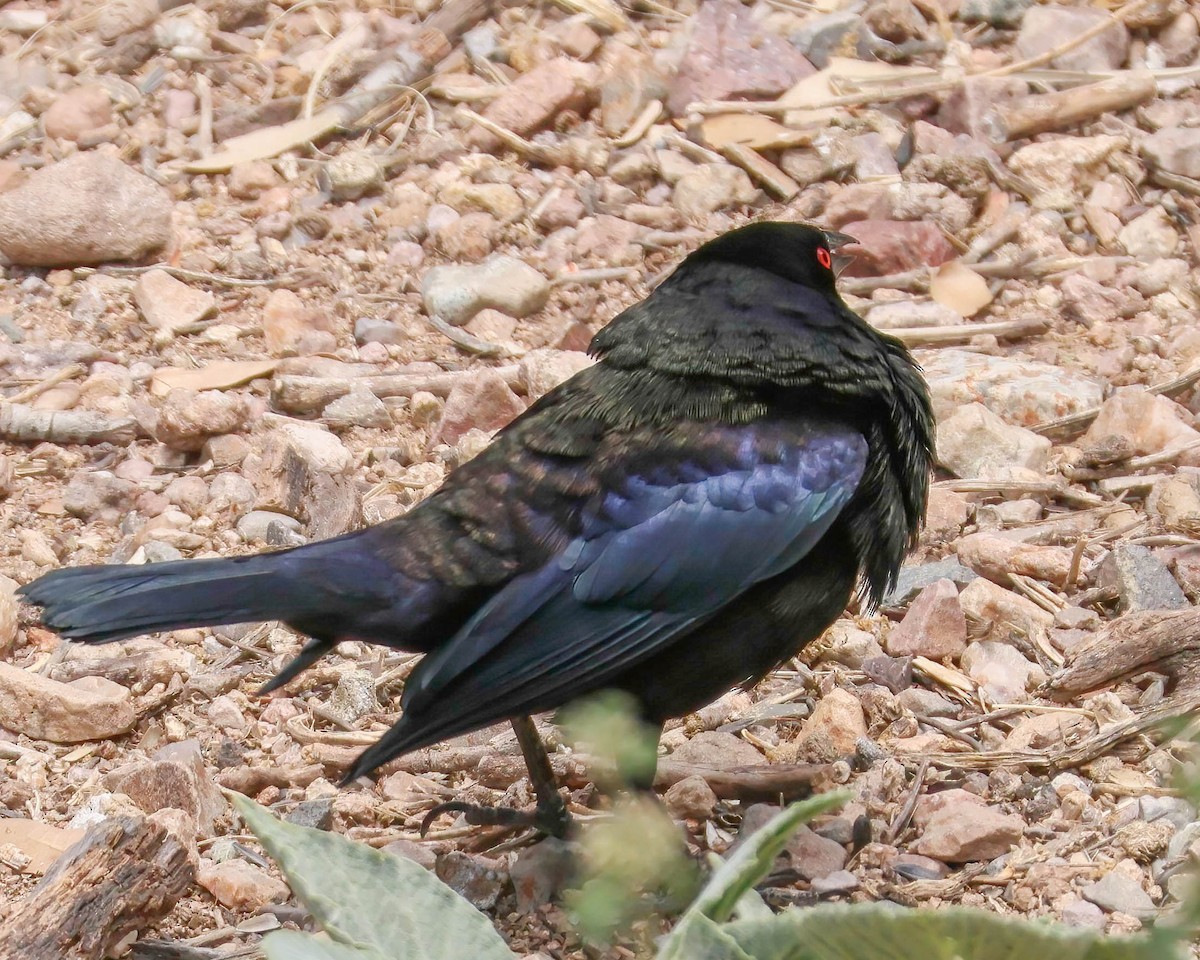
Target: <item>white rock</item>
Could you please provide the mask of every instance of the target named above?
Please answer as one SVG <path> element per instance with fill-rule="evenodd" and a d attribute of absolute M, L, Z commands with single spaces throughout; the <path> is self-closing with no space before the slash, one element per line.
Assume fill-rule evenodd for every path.
<path fill-rule="evenodd" d="M 937 424 L 937 449 L 939 461 L 957 476 L 969 479 L 1010 479 L 1024 471 L 1042 472 L 1048 460 L 1051 444 L 1048 439 L 1023 428 L 1005 422 L 980 403 L 972 403 L 962 407 L 950 417 Z"/>
<path fill-rule="evenodd" d="M 456 325 L 463 324 L 480 311 L 490 307 L 519 319 L 530 315 L 543 307 L 549 298 L 550 283 L 538 270 L 518 259 L 507 256 L 495 256 L 478 265 L 434 267 L 426 273 L 422 283 L 422 295 L 426 311 Z"/>

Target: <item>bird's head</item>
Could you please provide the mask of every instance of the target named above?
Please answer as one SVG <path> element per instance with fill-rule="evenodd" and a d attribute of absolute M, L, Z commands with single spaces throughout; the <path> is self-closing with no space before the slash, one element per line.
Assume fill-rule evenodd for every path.
<path fill-rule="evenodd" d="M 745 226 L 725 234 L 702 246 L 687 258 L 686 265 L 715 261 L 763 269 L 816 290 L 833 291 L 838 274 L 852 258 L 836 253 L 840 247 L 857 242 L 851 236 L 801 223 L 764 221 Z"/>

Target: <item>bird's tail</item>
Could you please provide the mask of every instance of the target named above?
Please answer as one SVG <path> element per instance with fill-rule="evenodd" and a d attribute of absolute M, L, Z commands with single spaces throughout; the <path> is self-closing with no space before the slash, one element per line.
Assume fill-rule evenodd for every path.
<path fill-rule="evenodd" d="M 96 565 L 55 570 L 20 588 L 19 595 L 42 608 L 42 622 L 65 637 L 92 643 L 106 643 L 157 631 L 278 619 L 297 624 L 336 622 L 339 615 L 384 605 L 391 599 L 377 569 L 380 561 L 338 539 L 288 550 L 227 559 L 200 559 L 138 565 Z"/>

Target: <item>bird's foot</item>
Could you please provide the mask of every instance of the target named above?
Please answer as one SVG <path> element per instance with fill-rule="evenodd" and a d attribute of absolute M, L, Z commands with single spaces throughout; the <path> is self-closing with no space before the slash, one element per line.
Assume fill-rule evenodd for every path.
<path fill-rule="evenodd" d="M 560 798 L 556 804 L 539 805 L 532 810 L 523 810 L 507 807 L 492 807 L 457 801 L 442 803 L 431 809 L 422 822 L 420 834 L 424 837 L 438 816 L 444 813 L 461 813 L 468 824 L 475 826 L 501 826 L 513 829 L 526 828 L 534 829 L 548 836 L 565 839 L 571 824 L 571 818 Z"/>

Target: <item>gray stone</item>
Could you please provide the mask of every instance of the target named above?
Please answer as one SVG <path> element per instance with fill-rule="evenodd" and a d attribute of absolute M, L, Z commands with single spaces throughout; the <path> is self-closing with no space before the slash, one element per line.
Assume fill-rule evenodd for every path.
<path fill-rule="evenodd" d="M 365 715 L 379 709 L 374 677 L 365 670 L 355 669 L 342 674 L 330 698 L 329 710 L 350 725 Z"/>
<path fill-rule="evenodd" d="M 1113 19 L 1107 11 L 1088 6 L 1078 7 L 1066 7 L 1050 4 L 1030 9 L 1024 16 L 1016 42 L 1016 48 L 1020 58 L 1031 58 L 1047 52 L 1078 35 L 1104 22 L 1111 22 L 1111 27 L 1096 36 L 1053 59 L 1050 64 L 1056 69 L 1086 71 L 1118 69 L 1124 64 L 1130 44 L 1129 32 L 1125 26 Z"/>
<path fill-rule="evenodd" d="M 285 818 L 288 823 L 314 829 L 327 831 L 331 829 L 333 820 L 333 803 L 331 797 L 300 801 L 296 806 Z"/>
<path fill-rule="evenodd" d="M 964 0 L 958 14 L 958 19 L 968 23 L 986 23 L 994 27 L 1011 28 L 1019 25 L 1032 4 L 1032 0 Z"/>
<path fill-rule="evenodd" d="M 533 846 L 523 849 L 512 864 L 510 871 L 519 910 L 523 913 L 528 913 L 540 906 L 549 903 L 566 885 L 571 878 L 579 855 L 578 845 L 553 838 L 548 838 Z"/>
<path fill-rule="evenodd" d="M 1118 543 L 1101 564 L 1098 577 L 1100 585 L 1115 586 L 1118 590 L 1118 604 L 1122 612 L 1185 609 L 1190 606 L 1185 594 L 1166 566 L 1146 547 L 1134 544 Z"/>
<path fill-rule="evenodd" d="M 1153 918 L 1158 913 L 1153 901 L 1138 882 L 1122 873 L 1111 871 L 1098 881 L 1084 887 L 1081 892 L 1084 898 L 1107 911 L 1123 913 L 1143 920 Z"/>
<path fill-rule="evenodd" d="M 854 33 L 856 46 L 861 42 L 860 35 L 862 20 L 860 12 L 846 10 L 827 14 L 807 19 L 803 25 L 789 37 L 791 42 L 818 70 L 828 66 L 832 56 L 838 55 L 846 46 L 850 35 Z"/>
<path fill-rule="evenodd" d="M 855 875 L 846 870 L 836 870 L 824 876 L 816 878 L 811 883 L 812 892 L 820 896 L 825 896 L 849 893 L 859 888 L 859 882 Z"/>
<path fill-rule="evenodd" d="M 517 319 L 527 317 L 544 306 L 549 297 L 550 283 L 539 271 L 520 260 L 507 256 L 495 256 L 477 265 L 434 267 L 427 272 L 422 282 L 422 295 L 426 311 L 456 325 L 464 324 L 481 310 L 491 307 Z"/>
<path fill-rule="evenodd" d="M 459 851 L 451 851 L 439 857 L 435 870 L 439 878 L 480 910 L 487 910 L 495 906 L 508 878 L 502 863 L 480 856 L 467 854 Z"/>
<path fill-rule="evenodd" d="M 1167 172 L 1200 179 L 1200 127 L 1168 127 L 1142 139 L 1140 146 L 1143 156 L 1156 168 Z"/>
<path fill-rule="evenodd" d="M 799 875 L 805 879 L 811 881 L 831 875 L 843 870 L 847 857 L 846 849 L 840 844 L 821 836 L 806 826 L 801 826 L 789 842 L 785 849 L 792 861 L 792 865 Z"/>
<path fill-rule="evenodd" d="M 913 599 L 926 587 L 939 580 L 948 579 L 961 587 L 978 578 L 978 574 L 966 567 L 952 556 L 935 562 L 902 567 L 897 578 L 896 586 L 884 599 L 882 607 L 901 607 Z"/>
<path fill-rule="evenodd" d="M 262 542 L 266 543 L 268 539 L 269 527 L 274 524 L 278 524 L 289 530 L 300 533 L 302 526 L 298 520 L 284 514 L 262 510 L 253 510 L 241 517 L 237 524 L 238 533 L 247 543 Z"/>

